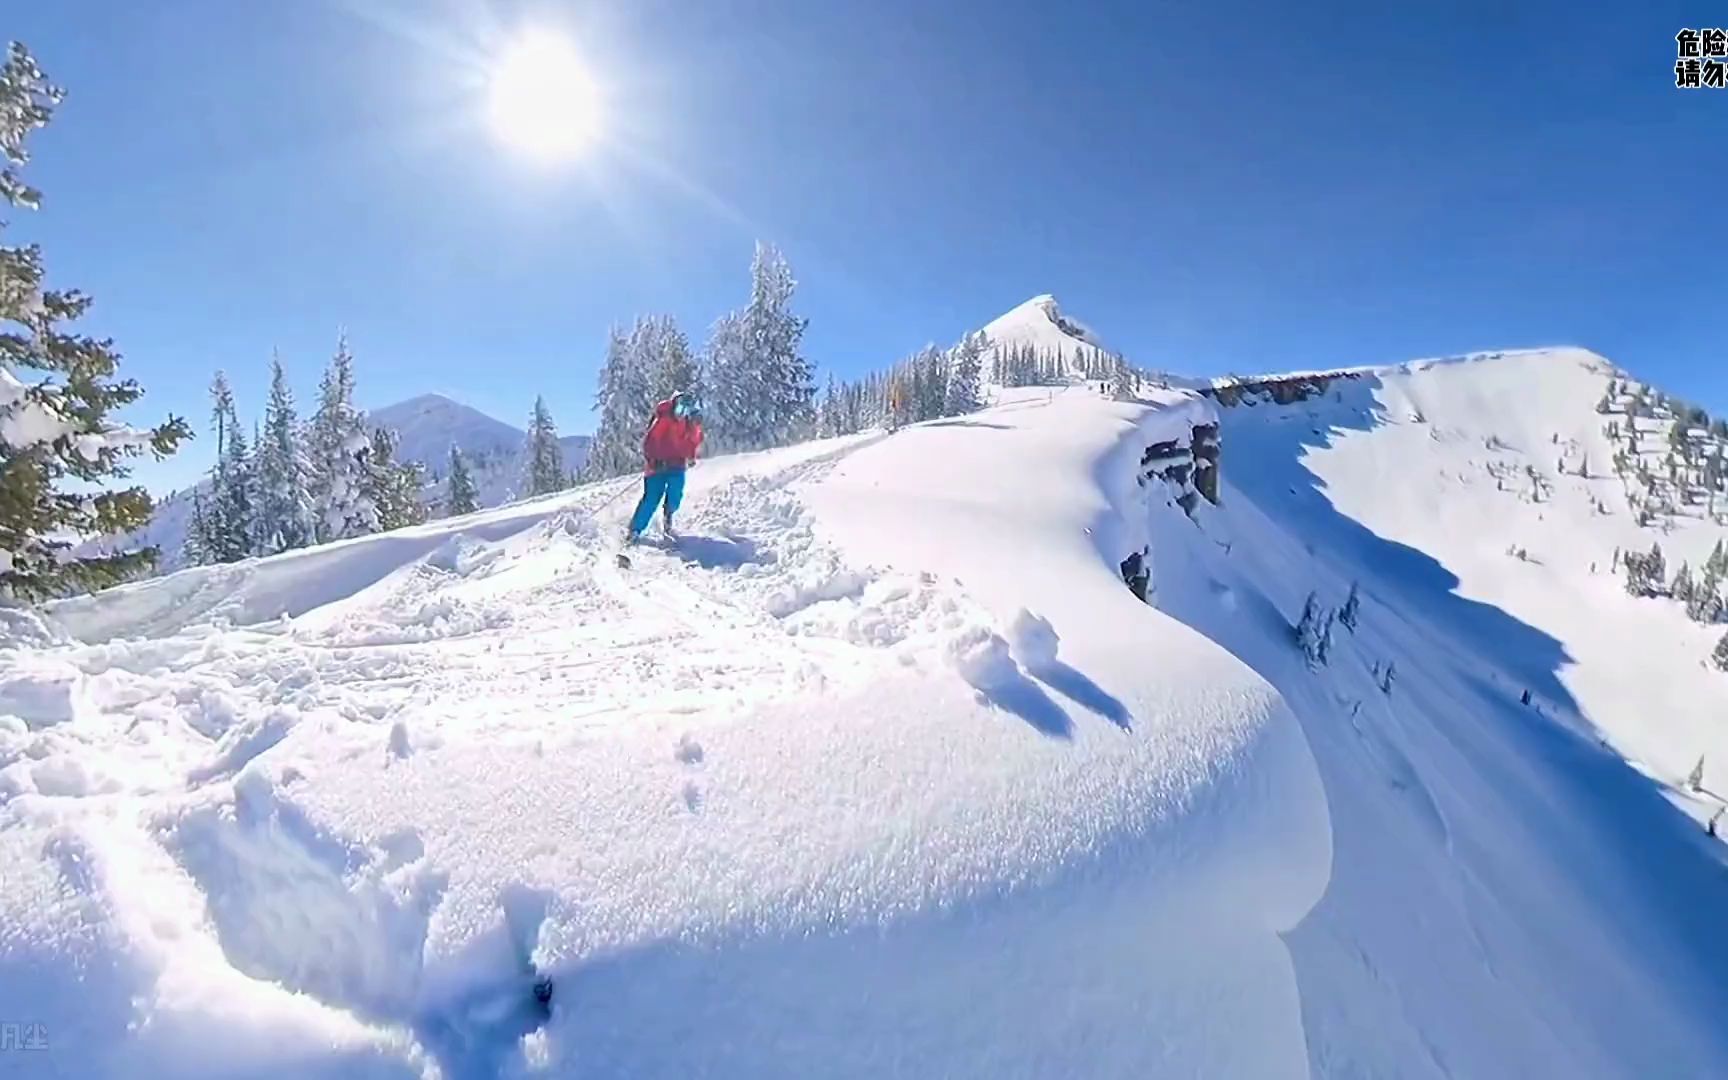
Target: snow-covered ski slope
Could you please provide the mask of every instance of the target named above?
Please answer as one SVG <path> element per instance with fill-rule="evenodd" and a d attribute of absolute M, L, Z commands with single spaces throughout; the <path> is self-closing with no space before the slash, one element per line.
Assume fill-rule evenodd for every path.
<path fill-rule="evenodd" d="M 411 530 L 145 583 L 9 620 L 0 676 L 0 1014 L 42 1024 L 51 1048 L 3 1060 L 32 1076 L 1711 1076 L 1728 1070 L 1728 871 L 1700 824 L 1709 800 L 1671 792 L 1709 740 L 1723 676 L 1699 668 L 1710 638 L 1665 601 L 1629 599 L 1606 570 L 1614 545 L 1649 547 L 1610 481 L 1558 476 L 1543 503 L 1498 490 L 1492 467 L 1552 470 L 1562 441 L 1602 462 L 1599 359 L 1564 351 L 1364 372 L 1308 402 L 1224 408 L 1184 391 L 1125 405 L 1080 388 L 1013 391 L 977 415 L 703 464 L 693 472 L 678 542 L 640 548 L 629 571 L 612 562 L 634 481 L 619 481 Z M 1185 516 L 1164 479 L 1145 479 L 1146 450 L 1222 420 L 1224 499 Z M 1353 580 L 1363 596 L 1356 632 L 1336 628 L 1327 666 L 1310 670 L 1291 635 L 1306 594 L 1339 605 Z M 1143 547 L 1154 572 L 1150 607 L 1124 588 L 1117 561 Z M 1702 523 L 1662 537 L 1696 562 L 1719 530 Z M 556 984 L 549 1017 L 532 1004 L 537 974 Z"/>
<path fill-rule="evenodd" d="M 194 570 L 55 607 L 48 620 L 67 640 L 17 643 L 0 658 L 4 800 L 0 1015 L 40 1019 L 54 1039 L 52 1055 L 21 1061 L 78 1075 L 721 1075 L 1117 1075 L 1152 1072 L 1300 1075 L 1305 1067 L 1297 982 L 1281 938 L 1321 897 L 1329 861 L 1329 829 L 1317 772 L 1291 716 L 1265 681 L 1201 635 L 1134 599 L 1116 575 L 1113 553 L 1174 508 L 1134 477 L 1147 443 L 1187 437 L 1211 406 L 1175 395 L 1153 407 L 1110 403 L 1082 392 L 1027 392 L 974 417 L 705 464 L 694 471 L 677 544 L 641 549 L 630 572 L 611 560 L 629 501 L 616 483 L 470 517 L 227 568 Z M 540 1030 L 497 1001 L 527 1001 L 527 959 L 557 982 L 552 1017 Z"/>

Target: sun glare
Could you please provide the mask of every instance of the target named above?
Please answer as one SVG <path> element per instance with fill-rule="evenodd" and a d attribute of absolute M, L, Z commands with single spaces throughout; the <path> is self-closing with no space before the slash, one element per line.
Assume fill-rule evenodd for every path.
<path fill-rule="evenodd" d="M 498 57 L 490 79 L 488 113 L 492 129 L 502 140 L 533 156 L 552 160 L 573 157 L 597 137 L 600 124 L 598 93 L 572 43 L 557 35 L 541 32 L 522 37 Z"/>

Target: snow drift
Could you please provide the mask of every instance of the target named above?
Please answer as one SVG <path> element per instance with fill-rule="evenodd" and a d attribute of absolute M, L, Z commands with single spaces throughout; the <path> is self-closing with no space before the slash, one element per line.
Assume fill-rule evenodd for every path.
<path fill-rule="evenodd" d="M 967 418 L 705 464 L 694 473 L 680 538 L 617 570 L 610 557 L 629 501 L 617 483 L 422 527 L 228 567 L 200 569 L 54 606 L 32 640 L 0 652 L 0 696 L 18 717 L 0 728 L 0 837 L 10 869 L 0 892 L 0 1015 L 38 1019 L 53 1040 L 44 1064 L 79 1075 L 940 1075 L 1303 1074 L 1299 992 L 1282 935 L 1323 893 L 1331 840 L 1317 771 L 1290 713 L 1268 684 L 1214 643 L 1133 597 L 1114 564 L 1163 515 L 1185 520 L 1174 487 L 1139 476 L 1148 445 L 1187 440 L 1212 407 L 1190 394 L 1133 406 L 1038 390 Z M 556 986 L 548 1016 L 529 992 L 540 976 Z"/>

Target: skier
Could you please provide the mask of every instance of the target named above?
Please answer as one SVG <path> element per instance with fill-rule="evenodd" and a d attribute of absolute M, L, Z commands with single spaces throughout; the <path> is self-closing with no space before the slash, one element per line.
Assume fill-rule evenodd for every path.
<path fill-rule="evenodd" d="M 653 418 L 644 436 L 645 476 L 643 494 L 629 524 L 628 541 L 634 543 L 647 526 L 657 508 L 664 502 L 662 526 L 667 537 L 673 536 L 672 519 L 682 500 L 686 469 L 694 464 L 703 438 L 699 406 L 694 396 L 686 392 L 679 392 L 656 405 Z"/>

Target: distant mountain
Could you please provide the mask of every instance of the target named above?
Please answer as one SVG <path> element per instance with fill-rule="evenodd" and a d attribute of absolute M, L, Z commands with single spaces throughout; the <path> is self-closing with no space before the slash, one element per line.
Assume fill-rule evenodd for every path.
<path fill-rule="evenodd" d="M 519 451 L 525 439 L 523 431 L 461 403 L 437 394 L 424 394 L 368 413 L 368 426 L 390 428 L 398 438 L 397 456 L 402 460 L 419 462 L 429 467 L 439 465 L 441 477 L 452 444 L 458 446 L 470 457 L 511 455 Z"/>
<path fill-rule="evenodd" d="M 431 518 L 442 517 L 450 447 L 459 447 L 468 461 L 482 508 L 500 505 L 521 496 L 525 468 L 526 432 L 441 394 L 424 394 L 368 412 L 366 419 L 367 428 L 388 427 L 398 438 L 397 460 L 419 462 L 427 476 L 423 493 Z M 162 553 L 159 569 L 165 572 L 181 568 L 195 491 L 207 491 L 207 483 L 203 482 L 159 499 L 151 520 L 144 527 L 121 537 L 92 541 L 83 550 L 90 551 L 156 546 Z M 585 464 L 592 438 L 585 434 L 560 438 L 566 469 L 574 474 Z"/>
<path fill-rule="evenodd" d="M 440 516 L 451 445 L 459 447 L 467 459 L 477 485 L 482 507 L 497 506 L 520 496 L 526 464 L 523 454 L 526 442 L 526 432 L 471 407 L 438 394 L 424 394 L 367 413 L 368 427 L 389 427 L 398 437 L 398 460 L 419 462 L 424 468 L 427 481 L 426 499 L 435 516 Z M 586 463 L 591 436 L 577 435 L 560 438 L 566 470 L 576 472 Z"/>

